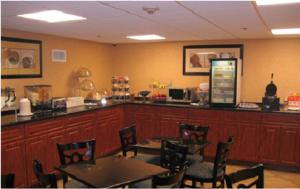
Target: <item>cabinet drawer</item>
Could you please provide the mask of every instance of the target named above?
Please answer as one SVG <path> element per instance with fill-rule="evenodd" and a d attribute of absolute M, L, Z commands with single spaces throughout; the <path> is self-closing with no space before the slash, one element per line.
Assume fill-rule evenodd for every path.
<path fill-rule="evenodd" d="M 184 118 L 186 118 L 187 114 L 187 109 L 183 108 L 175 108 L 161 107 L 160 110 L 160 115 L 171 117 Z"/>
<path fill-rule="evenodd" d="M 83 114 L 71 116 L 67 119 L 67 127 L 80 125 L 84 124 L 88 122 L 93 122 L 95 119 L 95 113 L 85 113 Z"/>
<path fill-rule="evenodd" d="M 255 112 L 239 112 L 229 111 L 225 111 L 224 114 L 224 120 L 227 121 L 241 122 L 245 122 L 249 123 L 249 122 L 253 123 L 257 123 L 261 122 L 261 113 Z"/>
<path fill-rule="evenodd" d="M 268 113 L 264 113 L 263 116 L 263 122 L 267 123 L 280 124 L 290 123 L 300 125 L 300 114 L 294 115 L 288 115 L 282 114 L 276 113 L 278 114 Z"/>
<path fill-rule="evenodd" d="M 189 109 L 187 113 L 187 115 L 188 119 L 201 120 L 199 119 L 210 120 L 217 121 L 222 120 L 223 115 L 223 111 L 213 110 L 203 110 Z"/>
<path fill-rule="evenodd" d="M 46 134 L 53 131 L 59 130 L 63 130 L 64 128 L 64 123 L 63 119 L 56 119 L 54 120 L 49 120 L 37 122 L 25 125 L 25 136 L 30 137 L 39 135 L 44 134 Z"/>
<path fill-rule="evenodd" d="M 15 127 L 2 129 L 1 136 L 2 143 L 12 142 L 13 141 L 20 140 L 24 139 L 24 127 L 22 126 L 19 126 Z"/>

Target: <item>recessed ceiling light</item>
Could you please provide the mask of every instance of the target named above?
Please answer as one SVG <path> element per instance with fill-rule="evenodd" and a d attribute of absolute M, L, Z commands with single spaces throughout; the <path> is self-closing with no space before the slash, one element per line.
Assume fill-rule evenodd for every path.
<path fill-rule="evenodd" d="M 83 20 L 87 19 L 86 18 L 79 16 L 68 14 L 61 11 L 53 10 L 46 10 L 48 11 L 44 11 L 32 13 L 19 15 L 17 16 L 22 17 L 24 18 L 37 20 L 44 21 L 51 23 L 54 23 L 68 21 Z"/>
<path fill-rule="evenodd" d="M 271 30 L 273 35 L 289 35 L 300 34 L 300 28 L 287 28 L 285 29 L 273 29 Z"/>
<path fill-rule="evenodd" d="M 127 36 L 127 38 L 137 40 L 156 40 L 165 39 L 167 38 L 158 35 L 152 34 L 148 34 L 150 35 L 139 35 L 131 36 Z"/>
<path fill-rule="evenodd" d="M 300 0 L 256 0 L 256 3 L 258 6 L 263 5 L 270 5 L 285 4 L 296 3 L 300 3 Z"/>

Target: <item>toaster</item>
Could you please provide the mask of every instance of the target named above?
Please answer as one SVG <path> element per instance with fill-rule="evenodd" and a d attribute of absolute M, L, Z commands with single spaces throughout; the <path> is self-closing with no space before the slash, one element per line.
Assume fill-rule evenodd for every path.
<path fill-rule="evenodd" d="M 52 98 L 52 110 L 56 111 L 57 110 L 65 110 L 67 107 L 66 98 L 62 97 L 54 97 L 56 98 Z"/>

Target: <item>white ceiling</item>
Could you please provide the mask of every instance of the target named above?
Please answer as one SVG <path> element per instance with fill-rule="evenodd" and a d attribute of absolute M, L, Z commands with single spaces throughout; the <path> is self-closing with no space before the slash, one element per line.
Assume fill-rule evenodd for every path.
<path fill-rule="evenodd" d="M 166 41 L 207 40 L 230 39 L 274 38 L 269 29 L 273 28 L 300 27 L 300 3 L 295 4 L 266 6 L 257 7 L 254 2 L 248 1 L 141 1 L 55 1 L 1 1 L 1 24 L 2 28 L 12 29 L 70 37 L 108 43 L 123 43 L 138 42 L 125 38 L 129 35 L 148 34 L 157 34 L 166 37 Z M 15 15 L 41 11 L 53 9 L 80 16 L 86 17 L 88 19 L 83 21 L 56 23 L 49 23 L 21 18 Z M 143 7 L 152 8 L 157 6 L 160 10 L 151 15 L 143 11 Z M 246 31 L 240 28 L 248 28 Z"/>

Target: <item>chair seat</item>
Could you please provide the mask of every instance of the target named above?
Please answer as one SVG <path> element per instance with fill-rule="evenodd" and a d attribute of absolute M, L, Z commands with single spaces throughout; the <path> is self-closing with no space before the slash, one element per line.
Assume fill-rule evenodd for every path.
<path fill-rule="evenodd" d="M 203 160 L 203 156 L 196 154 L 192 155 L 188 154 L 186 158 L 189 165 L 202 162 Z"/>
<path fill-rule="evenodd" d="M 74 179 L 70 180 L 66 183 L 65 182 L 65 186 L 63 187 L 68 188 L 90 188 L 88 186 L 76 180 L 72 180 Z"/>
<path fill-rule="evenodd" d="M 197 163 L 193 164 L 189 167 L 188 168 L 186 172 L 185 176 L 189 178 L 193 178 L 201 180 L 209 180 L 213 179 L 213 171 L 214 165 L 210 163 Z M 222 176 L 224 171 L 222 170 L 221 170 L 217 173 L 217 177 Z"/>
<path fill-rule="evenodd" d="M 160 156 L 152 155 L 138 155 L 140 156 L 135 156 L 134 159 L 141 160 L 148 163 L 160 166 Z"/>
<path fill-rule="evenodd" d="M 147 179 L 147 180 L 142 181 L 132 184 L 129 185 L 129 188 L 152 188 L 152 180 L 151 179 Z"/>

